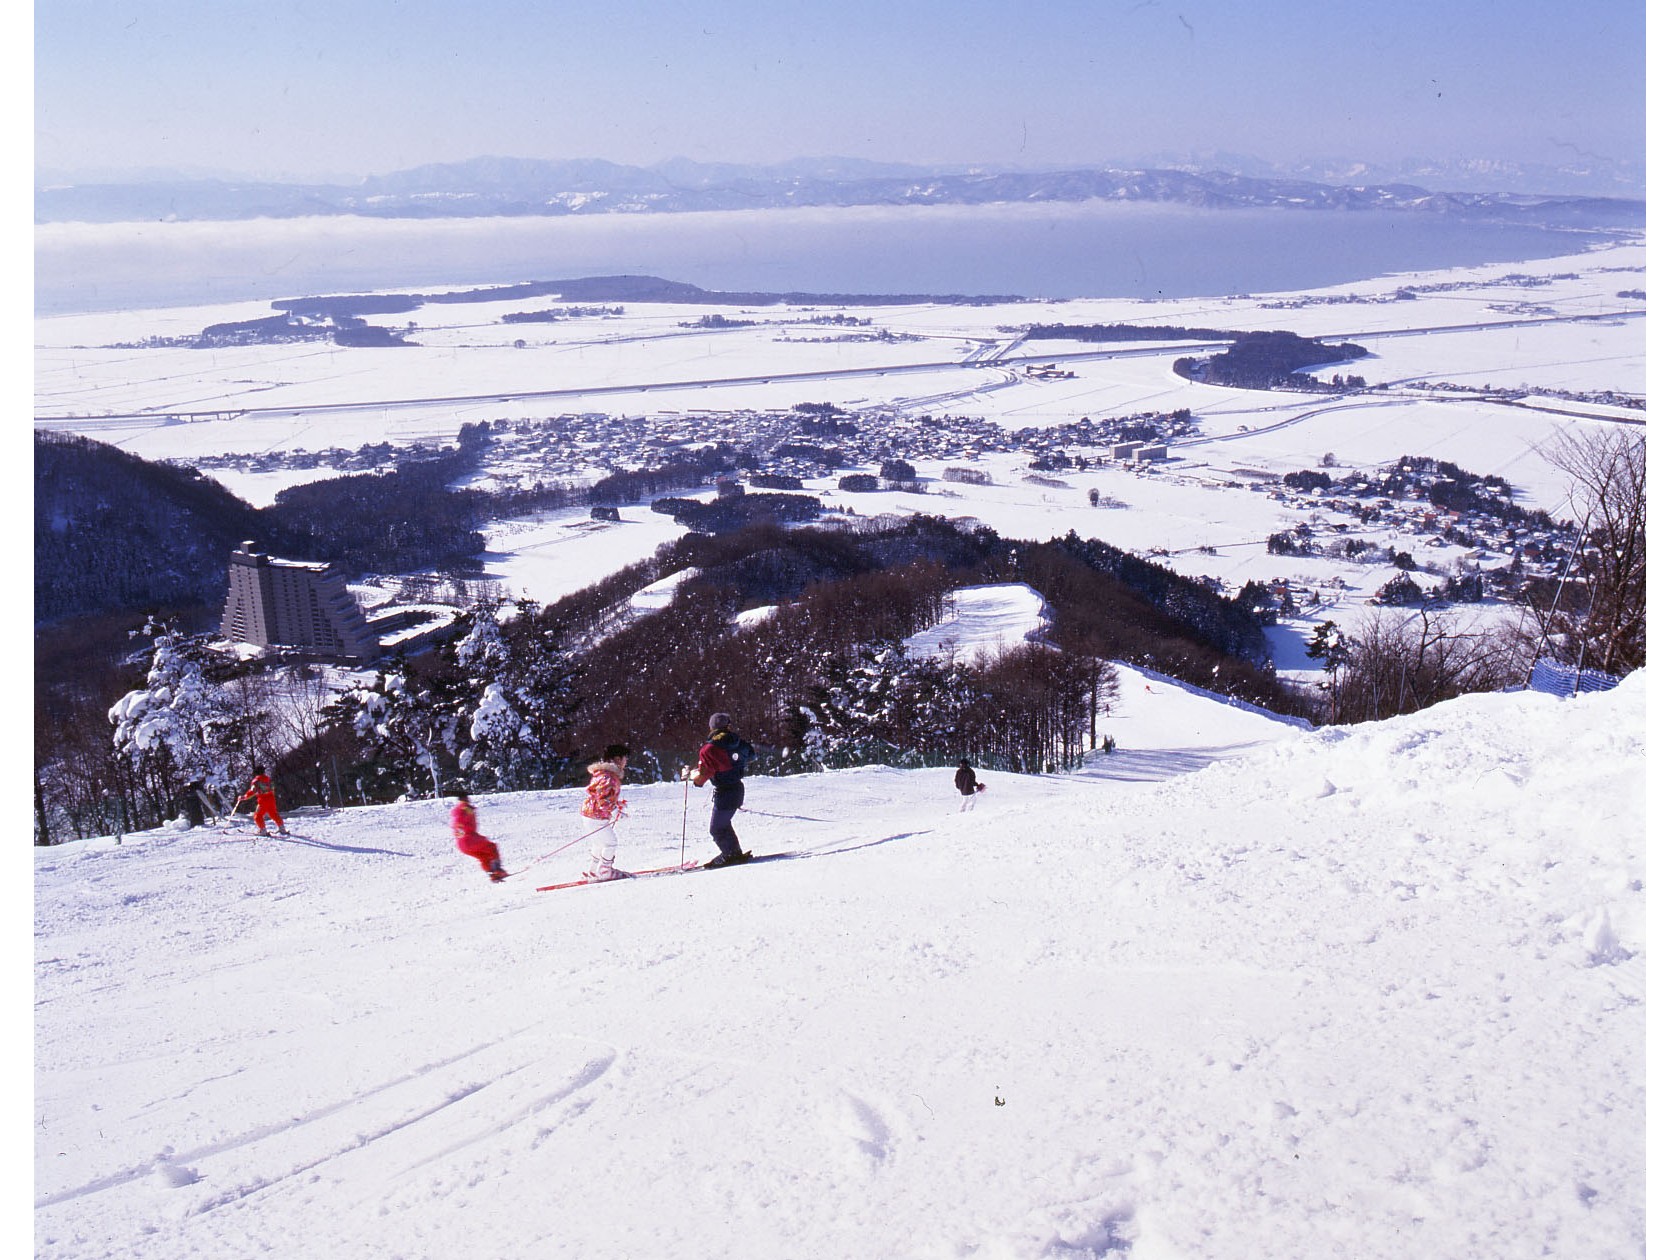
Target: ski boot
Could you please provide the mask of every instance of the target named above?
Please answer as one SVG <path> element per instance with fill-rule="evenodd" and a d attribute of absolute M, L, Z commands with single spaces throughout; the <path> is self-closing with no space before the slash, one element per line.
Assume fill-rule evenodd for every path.
<path fill-rule="evenodd" d="M 702 865 L 706 869 L 715 869 L 744 863 L 752 860 L 752 852 L 744 852 L 733 854 L 720 853 Z"/>

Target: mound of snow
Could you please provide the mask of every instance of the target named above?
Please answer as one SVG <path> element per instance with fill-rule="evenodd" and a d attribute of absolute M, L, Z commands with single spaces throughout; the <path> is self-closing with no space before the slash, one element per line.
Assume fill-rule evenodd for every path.
<path fill-rule="evenodd" d="M 635 592 L 627 600 L 628 607 L 636 613 L 643 614 L 662 610 L 670 605 L 677 589 L 681 584 L 697 574 L 699 570 L 691 567 L 670 575 Z"/>
<path fill-rule="evenodd" d="M 1017 583 L 964 588 L 951 592 L 952 610 L 940 623 L 907 639 L 906 652 L 913 656 L 953 655 L 957 659 L 971 664 L 983 653 L 993 654 L 1037 640 L 1048 625 L 1048 608 L 1042 596 L 1028 585 Z"/>

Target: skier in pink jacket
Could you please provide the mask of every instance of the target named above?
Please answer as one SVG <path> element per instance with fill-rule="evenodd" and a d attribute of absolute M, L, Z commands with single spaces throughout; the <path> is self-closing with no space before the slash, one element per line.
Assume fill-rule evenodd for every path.
<path fill-rule="evenodd" d="M 626 873 L 614 866 L 617 843 L 615 824 L 628 810 L 621 798 L 622 779 L 630 750 L 626 745 L 614 743 L 605 749 L 601 760 L 588 766 L 591 776 L 580 814 L 601 824 L 592 834 L 591 865 L 584 873 L 586 879 L 602 881 L 625 877 Z"/>

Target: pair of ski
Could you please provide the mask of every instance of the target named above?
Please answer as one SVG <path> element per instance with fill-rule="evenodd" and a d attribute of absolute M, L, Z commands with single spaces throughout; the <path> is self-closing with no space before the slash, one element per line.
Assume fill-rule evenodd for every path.
<path fill-rule="evenodd" d="M 582 878 L 571 881 L 538 887 L 535 891 L 552 891 L 597 884 L 614 884 L 626 882 L 632 878 L 645 878 L 676 874 L 705 868 L 705 864 L 697 861 L 689 861 L 683 863 L 651 869 L 624 872 L 622 878 L 608 879 Z M 767 857 L 782 855 L 763 855 Z M 746 865 L 751 863 L 740 863 L 739 865 Z"/>
<path fill-rule="evenodd" d="M 626 882 L 627 879 L 674 874 L 697 869 L 701 864 L 695 860 L 663 867 L 623 872 L 619 878 L 603 879 L 586 877 L 566 882 L 538 887 L 536 891 L 552 891 L 594 884 L 609 884 Z"/>

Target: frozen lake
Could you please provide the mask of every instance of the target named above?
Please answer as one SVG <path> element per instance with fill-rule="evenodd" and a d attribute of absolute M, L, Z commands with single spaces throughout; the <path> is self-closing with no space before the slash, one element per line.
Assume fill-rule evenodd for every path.
<path fill-rule="evenodd" d="M 213 223 L 45 224 L 35 228 L 36 310 L 41 315 L 277 298 L 335 291 L 485 284 L 610 274 L 656 275 L 717 290 L 889 294 L 1018 295 L 1031 298 L 1170 298 L 1308 289 L 1391 273 L 1457 267 L 1567 254 L 1613 238 L 1610 234 L 1495 225 L 1426 215 L 1367 211 L 1219 210 L 1174 205 L 1089 202 L 1080 204 L 798 209 L 645 215 L 389 220 L 345 216 Z"/>

